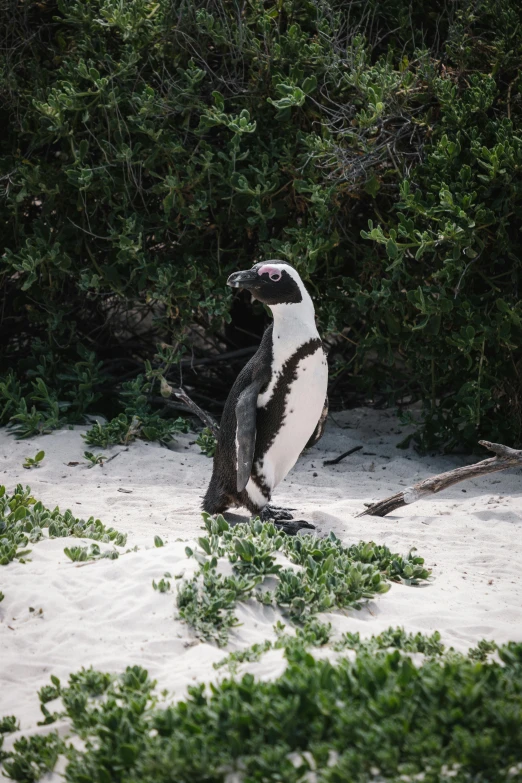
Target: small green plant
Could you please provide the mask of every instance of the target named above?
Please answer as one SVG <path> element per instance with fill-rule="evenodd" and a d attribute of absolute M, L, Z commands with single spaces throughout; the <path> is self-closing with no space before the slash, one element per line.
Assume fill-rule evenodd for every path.
<path fill-rule="evenodd" d="M 102 424 L 96 421 L 88 432 L 82 436 L 88 445 L 104 448 L 111 445 L 118 444 L 126 444 L 135 439 L 140 427 L 139 421 L 136 417 L 130 420 L 125 414 L 121 413 L 109 422 Z"/>
<path fill-rule="evenodd" d="M 43 686 L 38 693 L 39 699 L 42 704 L 50 702 L 59 697 L 61 692 L 60 681 L 55 675 L 51 675 L 51 684 Z"/>
<path fill-rule="evenodd" d="M 14 751 L 4 755 L 4 772 L 10 779 L 24 783 L 34 783 L 47 773 L 52 772 L 60 754 L 64 753 L 66 749 L 65 743 L 55 732 L 45 735 L 35 735 L 27 738 L 23 737 L 14 742 Z"/>
<path fill-rule="evenodd" d="M 443 656 L 445 648 L 441 641 L 440 633 L 436 631 L 429 637 L 420 633 L 414 635 L 406 632 L 401 628 L 390 628 L 378 635 L 373 636 L 366 640 L 361 640 L 359 633 L 346 633 L 342 635 L 341 639 L 334 644 L 334 649 L 338 651 L 350 649 L 371 654 L 391 648 L 410 653 L 421 653 L 429 657 Z"/>
<path fill-rule="evenodd" d="M 497 644 L 493 641 L 485 640 L 483 639 L 478 642 L 477 647 L 469 649 L 469 657 L 473 660 L 481 661 L 485 661 L 489 658 L 487 657 L 492 654 L 498 650 Z"/>
<path fill-rule="evenodd" d="M 109 550 L 102 552 L 98 544 L 94 543 L 89 547 L 91 548 L 79 546 L 69 547 L 64 548 L 64 552 L 68 558 L 74 562 L 82 562 L 90 560 L 105 559 L 109 559 L 113 560 L 119 558 L 119 552 L 116 550 Z"/>
<path fill-rule="evenodd" d="M 266 640 L 261 643 L 256 643 L 245 649 L 233 652 L 228 655 L 219 661 L 213 664 L 214 669 L 218 669 L 226 666 L 234 674 L 240 664 L 246 662 L 256 662 L 260 660 L 262 656 L 274 646 L 270 640 Z"/>
<path fill-rule="evenodd" d="M 138 438 L 151 441 L 168 442 L 178 433 L 190 431 L 189 421 L 181 417 L 174 419 L 165 418 L 153 409 L 149 401 L 149 396 L 152 390 L 154 379 L 150 380 L 141 375 L 134 380 L 124 383 L 120 394 L 120 398 L 124 406 L 124 411 L 110 421 L 103 424 L 96 422 L 83 437 L 89 445 L 105 448 L 110 445 L 119 444 L 126 445 Z"/>
<path fill-rule="evenodd" d="M 6 716 L 0 719 L 0 734 L 4 734 L 11 733 L 19 729 L 19 725 L 15 716 Z"/>
<path fill-rule="evenodd" d="M 170 590 L 171 584 L 169 580 L 162 577 L 157 583 L 154 579 L 152 582 L 153 589 L 161 593 L 165 593 Z"/>
<path fill-rule="evenodd" d="M 199 434 L 196 440 L 196 444 L 198 445 L 202 453 L 208 457 L 214 457 L 217 445 L 217 441 L 211 430 L 206 426 Z"/>
<path fill-rule="evenodd" d="M 178 591 L 177 602 L 180 617 L 190 625 L 198 636 L 208 641 L 215 641 L 220 647 L 227 643 L 229 630 L 239 624 L 234 612 L 238 601 L 250 597 L 255 587 L 261 582 L 262 577 L 223 576 L 216 571 L 217 561 L 214 557 L 208 564 L 203 565 L 199 575 L 189 582 L 182 585 Z"/>
<path fill-rule="evenodd" d="M 91 539 L 105 543 L 112 543 L 117 546 L 125 546 L 127 536 L 111 527 L 107 527 L 99 520 L 92 517 L 86 520 L 75 517 L 69 509 L 62 513 L 57 507 L 51 511 L 33 497 L 29 487 L 24 488 L 19 483 L 11 496 L 7 494 L 5 486 L 0 485 L 0 565 L 7 565 L 15 559 L 24 562 L 31 550 L 26 548 L 29 543 L 33 544 L 41 540 L 46 529 L 50 538 L 67 537 L 71 536 Z"/>
<path fill-rule="evenodd" d="M 88 466 L 89 469 L 94 467 L 97 465 L 103 467 L 103 463 L 109 458 L 101 454 L 96 455 L 88 451 L 84 451 L 84 458 L 90 463 Z"/>
<path fill-rule="evenodd" d="M 159 535 L 155 535 L 154 540 L 154 544 L 156 548 L 160 548 L 164 546 L 164 542 L 163 541 Z"/>
<path fill-rule="evenodd" d="M 22 466 L 27 469 L 38 468 L 45 456 L 45 452 L 44 450 L 37 452 L 34 458 L 26 457 Z"/>
<path fill-rule="evenodd" d="M 218 669 L 226 665 L 232 673 L 236 672 L 239 664 L 246 662 L 257 662 L 270 649 L 284 649 L 286 656 L 290 658 L 295 651 L 301 651 L 307 647 L 322 647 L 330 641 L 332 627 L 330 623 L 323 623 L 314 618 L 305 621 L 302 626 L 294 628 L 295 634 L 285 633 L 287 627 L 282 623 L 278 622 L 274 627 L 277 637 L 277 641 L 266 640 L 262 643 L 256 643 L 249 647 L 242 650 L 232 652 L 220 661 L 214 664 L 214 668 Z"/>
<path fill-rule="evenodd" d="M 25 397 L 20 397 L 16 400 L 8 396 L 7 383 L 0 383 L 0 393 L 7 397 L 13 411 L 8 421 L 8 426 L 12 428 L 18 438 L 25 438 L 48 433 L 63 426 L 67 420 L 62 414 L 59 403 L 53 392 L 49 390 L 45 382 L 41 377 L 32 382 L 32 391 Z M 33 404 L 31 402 L 37 403 L 38 408 Z"/>
<path fill-rule="evenodd" d="M 67 424 L 82 423 L 87 410 L 101 397 L 95 388 L 104 378 L 101 372 L 102 362 L 96 359 L 95 353 L 78 344 L 70 351 L 57 351 L 37 338 L 32 343 L 33 360 L 31 369 L 24 368 L 23 382 L 11 372 L 0 379 L 0 424 L 6 424 L 13 429 L 18 437 L 27 437 L 47 433 Z"/>

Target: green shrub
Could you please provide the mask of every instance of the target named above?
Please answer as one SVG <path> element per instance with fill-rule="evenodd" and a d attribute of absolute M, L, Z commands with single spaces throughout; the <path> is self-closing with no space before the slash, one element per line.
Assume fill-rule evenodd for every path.
<path fill-rule="evenodd" d="M 241 6 L 233 0 L 116 0 L 25 2 L 6 0 L 0 59 L 0 114 L 6 127 L 0 143 L 1 298 L 0 423 L 14 418 L 21 434 L 44 432 L 97 410 L 122 381 L 142 371 L 157 342 L 171 346 L 171 370 L 192 338 L 191 325 L 218 331 L 229 317 L 231 293 L 225 286 L 227 274 L 262 257 L 281 257 L 295 264 L 315 296 L 322 331 L 333 341 L 332 378 L 366 397 L 379 394 L 391 403 L 422 399 L 426 418 L 418 439 L 420 446 L 472 444 L 480 437 L 516 443 L 522 433 L 522 309 L 519 290 L 522 182 L 521 99 L 522 12 L 518 0 L 462 0 L 413 4 L 408 0 L 250 2 Z"/>
<path fill-rule="evenodd" d="M 85 669 L 71 676 L 67 687 L 55 679 L 65 712 L 51 715 L 42 702 L 45 719 L 66 716 L 82 742 L 67 743 L 56 733 L 15 740 L 13 751 L 4 754 L 4 769 L 11 780 L 32 781 L 54 767 L 60 753 L 67 758 L 66 779 L 72 783 L 83 783 L 88 780 L 157 783 L 172 781 L 226 781 L 235 776 L 246 781 L 281 781 L 299 783 L 312 777 L 320 783 L 362 782 L 374 779 L 401 781 L 421 779 L 429 783 L 452 780 L 463 783 L 474 781 L 505 781 L 517 778 L 522 744 L 521 645 L 511 643 L 498 650 L 502 662 L 479 663 L 461 655 L 431 659 L 417 666 L 402 652 L 357 653 L 355 660 L 316 660 L 303 643 L 287 649 L 288 665 L 283 675 L 272 681 L 260 681 L 249 674 L 206 687 L 203 683 L 188 688 L 188 696 L 170 706 L 159 706 L 147 671 L 135 665 L 118 677 Z"/>

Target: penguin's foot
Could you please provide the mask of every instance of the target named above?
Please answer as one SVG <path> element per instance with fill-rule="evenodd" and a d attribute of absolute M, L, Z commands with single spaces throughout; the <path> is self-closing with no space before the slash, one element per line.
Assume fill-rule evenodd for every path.
<path fill-rule="evenodd" d="M 265 522 L 272 521 L 278 529 L 290 535 L 296 535 L 299 530 L 304 528 L 314 530 L 315 526 L 304 520 L 294 520 L 290 510 L 278 507 L 268 505 L 263 508 L 260 514 L 260 519 Z"/>
<path fill-rule="evenodd" d="M 275 521 L 274 524 L 276 528 L 289 535 L 295 535 L 302 529 L 315 530 L 315 526 L 308 522 L 304 520 L 293 520 L 291 521 L 280 521 L 282 522 Z"/>
<path fill-rule="evenodd" d="M 294 509 L 287 509 L 267 504 L 260 513 L 260 517 L 261 521 L 272 521 L 276 522 L 286 520 L 293 520 L 293 515 L 289 512 Z"/>

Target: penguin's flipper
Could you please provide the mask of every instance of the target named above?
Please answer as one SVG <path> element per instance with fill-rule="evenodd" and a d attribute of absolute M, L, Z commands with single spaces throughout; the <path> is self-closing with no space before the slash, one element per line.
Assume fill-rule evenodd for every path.
<path fill-rule="evenodd" d="M 265 378 L 254 381 L 241 392 L 236 405 L 236 416 L 237 428 L 236 432 L 237 452 L 237 491 L 242 492 L 248 483 L 251 473 L 255 447 L 256 435 L 257 401 L 260 390 L 265 382 Z"/>

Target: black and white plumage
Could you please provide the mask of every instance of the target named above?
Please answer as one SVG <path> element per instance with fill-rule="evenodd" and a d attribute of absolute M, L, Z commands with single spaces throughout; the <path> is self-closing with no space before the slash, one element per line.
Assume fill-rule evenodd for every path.
<path fill-rule="evenodd" d="M 298 273 L 291 265 L 280 260 L 256 264 L 251 270 L 232 274 L 227 281 L 230 286 L 249 289 L 253 296 L 270 307 L 274 321 L 265 331 L 257 352 L 239 374 L 228 396 L 222 417 L 212 476 L 203 504 L 204 509 L 212 514 L 220 513 L 233 506 L 243 506 L 263 519 L 273 519 L 290 533 L 308 524 L 300 522 L 286 522 L 293 517 L 287 511 L 269 506 L 273 491 L 294 465 L 304 448 L 316 442 L 322 436 L 327 414 L 327 386 L 328 372 L 325 352 L 316 328 L 313 303 Z"/>

